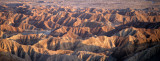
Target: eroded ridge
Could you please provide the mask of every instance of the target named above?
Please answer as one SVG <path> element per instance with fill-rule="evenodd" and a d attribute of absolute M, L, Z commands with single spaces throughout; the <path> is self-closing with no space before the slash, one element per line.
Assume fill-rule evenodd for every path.
<path fill-rule="evenodd" d="M 159 8 L 134 9 L 115 9 L 111 10 L 107 9 L 87 8 L 78 8 L 58 6 L 53 6 L 49 5 L 45 6 L 34 6 L 22 3 L 15 3 L 13 4 L 5 4 L 0 6 L 0 26 L 1 26 L 0 54 L 3 56 L 0 56 L 0 60 L 3 60 L 3 57 L 5 60 L 32 61 L 84 61 L 89 60 L 94 61 L 98 60 L 103 61 L 107 60 L 111 61 L 122 60 L 136 60 L 144 61 L 148 59 L 153 59 L 151 58 L 157 59 L 159 55 L 160 47 L 159 43 L 160 39 L 160 12 Z"/>

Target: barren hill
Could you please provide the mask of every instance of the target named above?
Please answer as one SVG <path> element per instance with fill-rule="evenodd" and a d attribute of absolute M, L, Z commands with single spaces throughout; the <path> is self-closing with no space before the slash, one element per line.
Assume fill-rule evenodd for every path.
<path fill-rule="evenodd" d="M 29 3 L 6 3 L 0 5 L 0 22 L 1 30 L 0 28 L 1 34 L 0 32 L 1 37 L 0 44 L 0 60 L 17 61 L 123 61 L 121 60 L 130 61 L 141 61 L 152 60 L 152 59 L 156 60 L 160 60 L 158 56 L 160 55 L 160 17 L 160 9 L 158 8 L 133 9 L 132 8 L 122 9 L 110 9 L 86 7 L 87 8 L 76 8 L 68 6 L 48 5 L 34 5 L 33 3 L 27 4 Z M 47 2 L 41 2 L 42 4 Z"/>

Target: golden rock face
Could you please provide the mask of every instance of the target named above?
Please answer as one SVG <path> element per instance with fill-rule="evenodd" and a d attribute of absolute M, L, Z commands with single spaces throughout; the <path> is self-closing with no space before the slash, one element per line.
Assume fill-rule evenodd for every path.
<path fill-rule="evenodd" d="M 90 61 L 88 60 L 95 61 L 103 61 L 107 60 L 111 61 L 132 60 L 136 61 L 154 60 L 158 60 L 160 48 L 159 41 L 160 43 L 160 9 L 156 7 L 143 9 L 144 7 L 140 9 L 139 8 L 135 9 L 131 8 L 123 9 L 119 8 L 115 9 L 114 4 L 122 4 L 122 2 L 118 3 L 113 2 L 113 8 L 109 7 L 106 10 L 106 6 L 101 2 L 96 3 L 92 1 L 92 4 L 87 0 L 85 1 L 87 2 L 76 0 L 85 4 L 90 3 L 91 7 L 82 8 L 83 5 L 76 3 L 81 6 L 79 7 L 66 6 L 64 6 L 68 4 L 61 5 L 62 3 L 66 3 L 70 1 L 61 1 L 49 2 L 51 1 L 27 2 L 22 1 L 20 2 L 9 2 L 1 1 L 0 6 L 0 45 L 0 61 L 44 61 Z M 158 5 L 159 1 L 158 3 L 151 4 L 151 6 Z M 73 5 L 77 2 L 72 1 L 71 5 Z M 101 5 L 104 5 L 104 8 L 101 7 Z M 52 6 L 51 3 L 55 3 Z M 112 3 L 108 3 L 109 6 Z M 135 1 L 136 4 L 136 0 Z"/>

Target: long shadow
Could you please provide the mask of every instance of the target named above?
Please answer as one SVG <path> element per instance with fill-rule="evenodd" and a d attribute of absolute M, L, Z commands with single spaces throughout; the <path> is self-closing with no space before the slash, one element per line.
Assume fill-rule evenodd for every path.
<path fill-rule="evenodd" d="M 117 27 L 114 27 L 116 28 L 103 34 L 104 35 L 109 36 L 109 37 L 122 30 L 123 29 L 125 29 L 131 27 L 139 28 L 152 29 L 158 29 L 160 26 L 160 22 L 153 23 L 149 22 L 131 22 L 123 25 L 121 25 Z"/>
<path fill-rule="evenodd" d="M 49 56 L 50 56 L 47 51 L 44 51 L 44 54 L 36 52 L 35 49 L 30 46 L 29 47 L 27 51 L 28 52 L 25 52 L 26 48 L 22 48 L 22 46 L 17 47 L 19 48 L 13 46 L 15 45 L 13 43 L 12 46 L 8 47 L 10 46 L 4 48 L 8 48 L 7 49 L 8 52 L 5 53 L 13 54 L 13 56 L 16 56 L 23 59 L 27 59 L 30 60 L 31 58 L 31 61 L 46 61 Z M 17 48 L 17 50 L 14 49 Z M 4 49 L 3 47 L 2 49 Z M 1 59 L 1 55 L 0 57 Z M 9 51 L 9 49 L 10 49 L 10 50 Z M 25 49 L 25 50 L 24 51 L 24 49 Z"/>
<path fill-rule="evenodd" d="M 35 51 L 35 49 L 38 49 L 36 48 L 34 49 L 33 47 L 29 46 L 27 50 L 27 52 L 25 52 L 26 50 L 26 48 L 24 48 L 21 46 L 17 47 L 19 48 L 15 47 L 14 43 L 11 45 L 5 44 L 5 43 L 3 44 L 3 41 L 1 42 L 2 46 L 0 46 L 2 49 L 4 48 L 8 50 L 9 52 L 10 50 L 9 54 L 10 53 L 17 56 L 21 58 L 26 58 L 27 56 L 33 61 L 45 61 L 51 56 L 53 55 L 49 55 L 48 51 L 44 51 L 43 54 Z M 88 45 L 84 44 L 80 41 L 77 41 L 73 43 L 69 42 L 63 43 L 61 43 L 57 41 L 58 43 L 56 44 L 56 48 L 54 49 L 51 48 L 54 46 L 50 46 L 52 47 L 47 49 L 52 50 L 71 50 L 75 52 L 73 53 L 77 53 L 79 51 L 84 51 L 88 52 L 86 51 L 97 53 L 104 53 L 102 52 L 106 53 L 105 52 L 110 50 L 108 49 L 97 46 L 93 45 Z M 121 45 L 117 44 L 116 47 L 118 47 L 122 46 L 122 47 L 122 48 L 117 49 L 112 51 L 114 53 L 110 56 L 112 56 L 119 60 L 124 60 L 124 57 L 127 56 L 127 52 L 125 51 L 131 51 L 129 50 L 123 51 L 126 49 L 124 48 L 123 47 L 124 46 L 126 45 Z M 84 59 L 89 58 L 89 56 L 85 56 L 90 54 L 87 54 L 83 56 L 84 57 L 83 60 L 86 60 Z M 147 46 L 149 47 L 144 48 L 146 49 L 152 47 L 152 44 L 148 43 L 149 44 L 151 44 Z M 49 42 L 50 44 L 52 40 L 51 40 L 47 42 L 47 43 L 49 47 Z M 136 45 L 132 47 L 135 47 L 135 50 L 138 46 Z M 7 45 L 8 46 L 3 47 L 3 45 Z M 74 55 L 78 55 L 76 54 L 71 54 Z M 99 60 L 100 60 L 100 58 L 96 59 Z M 109 60 L 107 57 L 106 60 Z M 138 52 L 133 53 L 135 54 Z M 14 49 L 17 48 L 17 50 Z M 142 46 L 144 45 L 143 43 Z M 67 47 L 69 46 L 70 48 Z M 40 48 L 39 51 L 41 50 Z M 62 54 L 57 54 L 60 55 Z M 111 55 L 106 55 L 109 56 Z M 65 55 L 64 53 L 63 55 Z M 80 48 L 82 49 L 79 49 Z M 94 60 L 94 57 L 93 58 Z"/>
<path fill-rule="evenodd" d="M 88 51 L 96 53 L 104 52 L 108 50 L 108 49 L 100 47 L 101 46 L 89 45 L 84 44 L 80 41 L 77 41 L 73 43 L 71 42 L 64 43 L 60 43 L 60 41 L 54 41 L 58 43 L 55 45 L 57 47 L 53 49 L 51 48 L 49 48 L 50 47 L 52 46 L 48 46 L 48 47 L 50 51 L 51 50 L 66 50 L 79 51 Z M 69 46 L 71 48 L 68 48 L 68 44 Z M 63 48 L 60 47 L 65 47 Z M 88 49 L 85 48 L 90 48 Z M 64 49 L 64 48 L 65 48 L 66 49 Z M 82 49 L 79 49 L 80 48 Z"/>
<path fill-rule="evenodd" d="M 19 39 L 16 40 L 17 43 L 24 45 L 32 45 L 38 42 L 41 38 L 38 38 L 38 36 L 29 37 L 29 36 L 24 37 L 20 36 Z"/>
<path fill-rule="evenodd" d="M 25 52 L 26 48 L 24 48 L 21 46 L 17 47 L 19 48 L 13 46 L 15 45 L 13 44 L 12 43 L 11 47 L 8 47 L 10 46 L 9 45 L 4 48 L 7 48 L 9 52 L 10 51 L 9 54 L 10 53 L 24 59 L 27 58 L 28 55 L 28 59 L 29 58 L 33 61 L 45 61 L 51 56 L 53 55 L 49 55 L 48 51 L 44 51 L 43 54 L 38 52 L 36 52 L 34 48 L 30 46 L 28 47 L 27 52 Z M 83 47 L 86 47 L 91 48 L 92 52 L 91 50 L 90 52 L 98 53 L 107 51 L 107 49 L 106 48 L 102 48 L 98 46 L 91 45 L 87 45 L 83 44 L 79 41 L 75 42 L 74 44 L 75 45 L 68 49 L 61 49 L 60 46 L 61 45 L 67 45 L 65 44 L 69 45 L 72 44 L 71 42 L 60 44 L 60 42 L 58 42 L 57 46 L 54 50 L 71 50 L 75 52 L 75 53 L 79 51 L 87 51 L 85 52 L 89 51 L 87 49 L 83 49 Z M 84 60 L 86 60 L 84 59 L 89 58 L 89 57 L 88 54 L 84 55 L 83 61 Z M 100 60 L 100 58 L 92 57 L 95 58 L 98 60 Z M 82 48 L 82 50 L 78 50 L 78 48 Z M 77 46 L 80 44 L 82 46 Z M 71 54 L 74 55 L 78 55 L 76 54 Z M 69 48 L 67 46 L 64 47 Z M 10 50 L 9 49 L 9 48 L 12 49 Z M 14 49 L 17 48 L 17 50 Z M 107 57 L 106 60 L 108 60 Z M 62 54 L 57 54 L 60 55 Z M 1 45 L 0 47 L 2 47 Z"/>
<path fill-rule="evenodd" d="M 147 50 L 159 44 L 160 42 L 148 42 L 140 44 L 136 43 L 132 44 L 134 46 L 131 47 L 132 49 L 126 47 L 125 44 L 120 46 L 120 47 L 113 51 L 113 55 L 112 53 L 111 56 L 115 57 L 117 60 L 122 61 L 130 57 L 131 57 L 140 52 L 145 52 L 145 50 Z M 159 58 L 155 56 L 155 55 L 159 56 L 159 52 L 154 52 L 156 53 L 158 53 L 152 56 L 148 57 L 148 59 L 144 57 L 141 57 L 144 55 L 142 55 L 136 58 L 146 59 L 144 60 L 149 60 L 149 61 L 153 59 L 156 61 L 159 59 Z M 139 48 L 139 47 L 143 47 L 144 48 Z M 158 47 L 159 49 L 160 47 L 160 46 Z M 124 47 L 125 47 L 125 48 L 124 49 Z M 158 49 L 157 48 L 157 50 L 158 50 Z"/>
<path fill-rule="evenodd" d="M 101 46 L 89 45 L 84 44 L 80 41 L 77 41 L 73 43 L 72 42 L 60 43 L 60 41 L 54 41 L 58 43 L 57 44 L 56 43 L 55 48 L 51 48 L 54 46 L 49 46 L 48 49 L 51 50 L 56 50 L 54 51 L 59 50 L 70 50 L 75 52 L 70 55 L 73 56 L 71 55 L 76 56 L 77 56 L 81 53 L 78 53 L 78 51 L 83 51 L 97 53 L 106 53 L 104 52 L 109 51 L 109 52 L 105 54 L 108 56 L 112 55 L 111 54 L 111 50 L 115 48 L 113 48 L 109 49 L 100 47 Z M 88 56 L 93 54 L 87 53 L 89 54 L 84 54 L 82 58 L 82 60 L 86 61 L 90 56 Z M 97 59 L 95 60 L 99 61 L 102 57 L 99 56 L 99 58 L 93 57 L 91 57 L 93 58 L 89 60 L 92 60 Z M 105 60 L 107 61 L 111 59 L 106 57 Z"/>

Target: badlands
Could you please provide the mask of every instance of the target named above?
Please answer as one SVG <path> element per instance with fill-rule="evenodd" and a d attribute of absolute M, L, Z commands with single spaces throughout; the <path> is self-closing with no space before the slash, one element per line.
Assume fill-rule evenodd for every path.
<path fill-rule="evenodd" d="M 49 0 L 45 1 L 37 0 L 10 0 L 4 1 L 0 0 L 0 61 L 160 61 L 160 4 L 160 0 Z"/>

